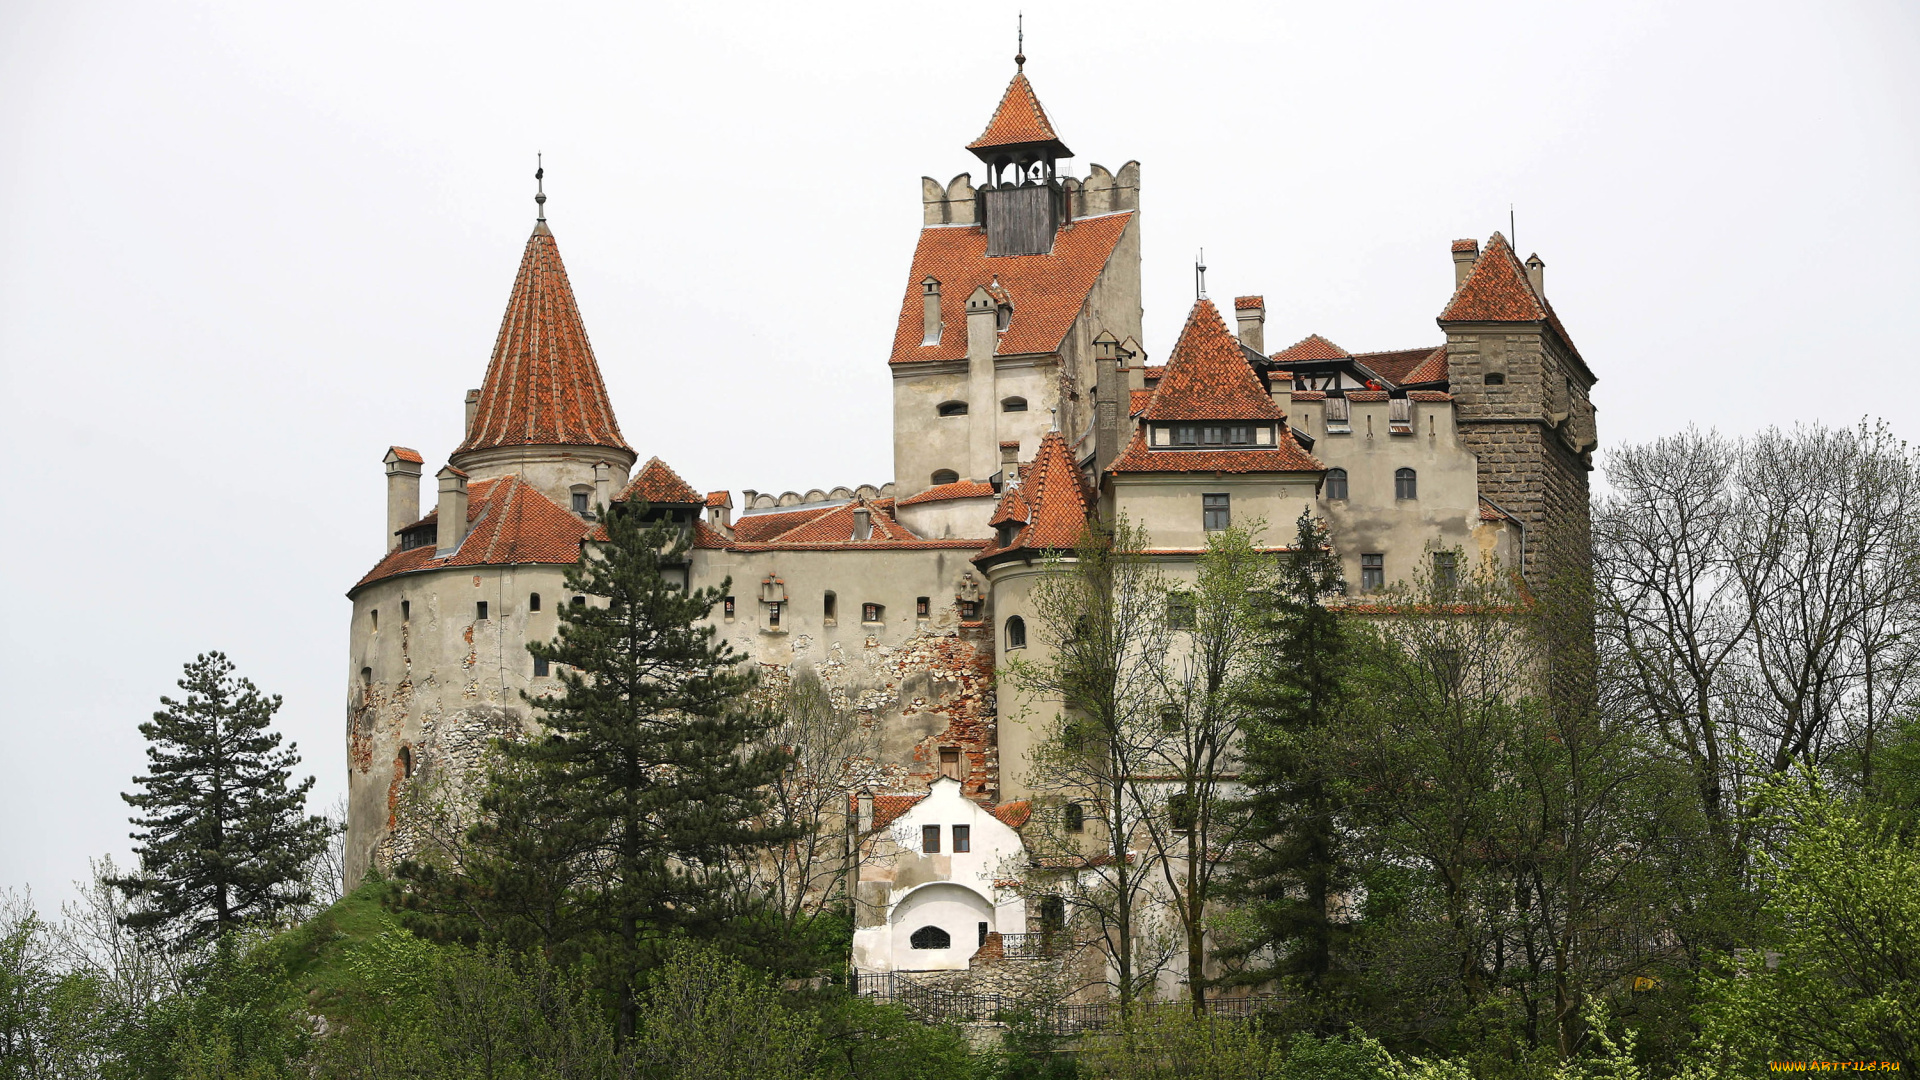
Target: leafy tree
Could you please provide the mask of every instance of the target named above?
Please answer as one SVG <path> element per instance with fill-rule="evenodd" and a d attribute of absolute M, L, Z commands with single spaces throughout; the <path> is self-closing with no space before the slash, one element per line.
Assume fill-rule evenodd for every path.
<path fill-rule="evenodd" d="M 1351 868 L 1340 850 L 1338 825 L 1339 801 L 1324 760 L 1328 731 L 1341 717 L 1351 691 L 1346 681 L 1352 648 L 1343 618 L 1327 601 L 1344 594 L 1344 583 L 1325 523 L 1303 510 L 1292 548 L 1282 560 L 1266 637 L 1271 646 L 1246 699 L 1250 714 L 1245 748 L 1246 818 L 1234 884 L 1254 928 L 1228 951 L 1244 960 L 1259 955 L 1273 958 L 1242 973 L 1238 981 L 1286 980 L 1305 993 L 1310 1008 L 1320 1008 L 1338 983 L 1337 951 L 1348 932 L 1332 911 L 1339 893 L 1350 883 Z"/>
<path fill-rule="evenodd" d="M 313 779 L 289 785 L 299 758 L 294 744 L 281 749 L 281 734 L 268 730 L 282 698 L 262 694 L 222 653 L 212 651 L 185 665 L 183 701 L 162 697 L 163 710 L 139 728 L 148 741 L 149 772 L 133 781 L 146 790 L 121 797 L 142 813 L 133 819 L 140 870 L 112 882 L 138 904 L 125 914 L 126 926 L 162 937 L 183 951 L 274 919 L 311 902 L 305 869 L 325 845 L 328 826 L 303 810 Z"/>
<path fill-rule="evenodd" d="M 681 946 L 670 957 L 647 989 L 642 1004 L 643 1021 L 635 1039 L 636 1062 L 642 1075 L 659 1080 L 803 1080 L 815 1053 L 816 1018 L 790 1008 L 781 993 L 767 983 L 764 976 L 712 949 Z"/>
<path fill-rule="evenodd" d="M 566 579 L 569 592 L 598 600 L 564 607 L 556 640 L 527 646 L 533 655 L 554 665 L 565 692 L 532 697 L 545 731 L 538 737 L 502 741 L 461 874 L 408 864 L 399 873 L 412 884 L 408 905 L 441 918 L 429 926 L 517 946 L 542 945 L 563 965 L 585 959 L 616 1009 L 618 1035 L 623 1041 L 635 1035 L 643 978 L 678 937 L 724 941 L 759 952 L 760 963 L 779 968 L 807 967 L 814 958 L 780 951 L 788 941 L 749 881 L 743 866 L 795 832 L 761 823 L 764 790 L 788 766 L 788 755 L 766 739 L 773 718 L 747 701 L 756 679 L 710 625 L 697 625 L 731 586 L 685 591 L 682 568 L 692 538 L 680 523 L 649 518 L 642 504 L 604 512 L 605 539 L 588 545 Z"/>

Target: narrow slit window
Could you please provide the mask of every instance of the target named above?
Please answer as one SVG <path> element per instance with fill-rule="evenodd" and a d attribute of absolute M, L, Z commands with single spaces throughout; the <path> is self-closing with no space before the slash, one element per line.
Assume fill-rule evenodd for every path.
<path fill-rule="evenodd" d="M 529 594 L 528 611 L 532 613 L 541 611 L 541 596 L 537 592 Z"/>
<path fill-rule="evenodd" d="M 478 601 L 476 604 L 476 621 L 486 621 L 489 617 L 489 605 L 487 601 Z"/>
<path fill-rule="evenodd" d="M 723 598 L 723 615 L 725 619 L 731 620 L 736 617 L 736 598 L 732 596 L 727 596 Z"/>
<path fill-rule="evenodd" d="M 410 778 L 413 774 L 413 759 L 410 747 L 402 746 L 399 751 L 398 762 L 403 778 Z"/>
<path fill-rule="evenodd" d="M 833 591 L 825 591 L 823 598 L 823 618 L 826 623 L 832 624 L 837 622 L 837 597 Z"/>
<path fill-rule="evenodd" d="M 768 604 L 768 623 L 769 627 L 779 627 L 781 624 L 781 612 L 782 604 L 778 602 L 773 602 Z"/>
<path fill-rule="evenodd" d="M 379 627 L 379 616 L 378 609 L 370 609 L 371 630 L 377 634 Z"/>

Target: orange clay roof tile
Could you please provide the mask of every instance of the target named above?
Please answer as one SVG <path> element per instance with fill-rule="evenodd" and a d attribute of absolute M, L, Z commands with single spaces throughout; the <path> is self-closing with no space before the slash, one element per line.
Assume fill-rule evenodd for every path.
<path fill-rule="evenodd" d="M 1284 412 L 1275 404 L 1248 363 L 1238 341 L 1228 330 L 1211 300 L 1201 299 L 1194 304 L 1185 327 L 1170 353 L 1168 365 L 1143 413 L 1148 420 L 1283 420 Z"/>
<path fill-rule="evenodd" d="M 388 454 L 398 461 L 419 464 L 425 463 L 423 457 L 416 451 L 410 448 L 396 445 L 389 448 Z"/>
<path fill-rule="evenodd" d="M 1271 359 L 1282 362 L 1293 361 L 1326 360 L 1343 359 L 1351 355 L 1346 350 L 1317 334 L 1311 334 L 1297 343 L 1271 355 Z"/>
<path fill-rule="evenodd" d="M 1450 375 L 1446 346 L 1442 345 L 1432 350 L 1425 360 L 1408 373 L 1403 381 L 1411 384 L 1447 381 Z"/>
<path fill-rule="evenodd" d="M 1131 211 L 1075 220 L 1060 227 L 1049 254 L 987 257 L 985 230 L 978 226 L 939 226 L 922 229 L 914 255 L 891 357 L 891 364 L 964 359 L 967 354 L 966 300 L 976 287 L 986 286 L 996 275 L 1014 303 L 1010 327 L 997 335 L 997 356 L 1056 352 L 1134 215 Z M 940 282 L 943 331 L 938 343 L 924 346 L 923 281 L 929 276 Z"/>
<path fill-rule="evenodd" d="M 1439 318 L 1439 322 L 1547 322 L 1578 360 L 1579 352 L 1549 303 L 1534 290 L 1525 269 L 1503 234 L 1496 232 L 1475 260 L 1467 277 L 1457 288 Z"/>
<path fill-rule="evenodd" d="M 1255 309 L 1264 309 L 1264 297 L 1257 295 L 1235 297 L 1234 305 L 1236 310 Z"/>
<path fill-rule="evenodd" d="M 981 481 L 963 480 L 954 483 L 939 485 L 900 501 L 898 505 L 907 506 L 948 500 L 994 496 L 995 492 L 991 485 Z M 1017 441 L 1010 443 L 1003 443 L 1002 447 L 1019 445 Z"/>
<path fill-rule="evenodd" d="M 622 437 L 553 236 L 543 220 L 529 237 L 472 419 L 458 453 L 504 446 L 535 445 L 597 446 L 632 451 Z"/>
<path fill-rule="evenodd" d="M 1431 358 L 1435 350 L 1432 346 L 1414 349 L 1353 353 L 1353 359 L 1395 385 L 1413 381 L 1409 376 Z"/>
<path fill-rule="evenodd" d="M 711 505 L 708 500 L 697 492 L 657 456 L 649 459 L 624 490 L 616 497 L 616 501 L 643 500 L 650 504 L 678 504 Z"/>
<path fill-rule="evenodd" d="M 1020 72 L 1013 77 L 986 128 L 980 136 L 966 147 L 969 151 L 1033 143 L 1060 142 L 1028 79 Z"/>
<path fill-rule="evenodd" d="M 1062 433 L 1050 430 L 1043 438 L 1034 460 L 1021 468 L 1017 482 L 1008 484 L 990 524 L 996 527 L 1011 526 L 1015 533 L 1004 546 L 996 542 L 974 557 L 976 561 L 1012 550 L 1065 550 L 1077 547 L 1085 534 L 1088 502 L 1080 471 Z"/>
<path fill-rule="evenodd" d="M 1323 471 L 1325 466 L 1290 437 L 1283 436 L 1278 447 L 1267 449 L 1174 450 L 1149 448 L 1142 434 L 1136 432 L 1126 451 L 1108 467 L 1112 473 L 1201 472 L 1235 473 Z"/>
<path fill-rule="evenodd" d="M 1129 416 L 1138 416 L 1146 407 L 1153 395 L 1154 391 L 1146 389 L 1130 391 Z"/>
<path fill-rule="evenodd" d="M 992 815 L 1010 827 L 1017 829 L 1023 826 L 1031 817 L 1032 809 L 1030 800 L 1017 800 L 986 807 Z"/>
<path fill-rule="evenodd" d="M 468 518 L 470 531 L 457 550 L 440 559 L 432 545 L 389 552 L 354 586 L 354 590 L 378 580 L 411 571 L 457 567 L 532 563 L 571 564 L 579 561 L 580 541 L 588 535 L 591 527 L 515 475 L 477 482 L 469 486 Z M 437 510 L 414 525 L 438 521 Z"/>

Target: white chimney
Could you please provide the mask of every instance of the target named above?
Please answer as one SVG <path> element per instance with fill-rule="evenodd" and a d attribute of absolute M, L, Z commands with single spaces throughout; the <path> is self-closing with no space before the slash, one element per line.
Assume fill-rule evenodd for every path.
<path fill-rule="evenodd" d="M 1251 350 L 1264 355 L 1264 322 L 1265 310 L 1263 296 L 1239 296 L 1235 300 L 1235 315 L 1238 326 L 1238 339 Z"/>
<path fill-rule="evenodd" d="M 439 484 L 438 507 L 437 555 L 443 556 L 457 549 L 466 536 L 469 498 L 467 488 L 468 474 L 450 465 L 443 468 L 437 475 Z"/>
<path fill-rule="evenodd" d="M 594 470 L 594 477 L 596 508 L 610 508 L 613 500 L 613 495 L 610 465 L 605 461 L 595 463 Z"/>
<path fill-rule="evenodd" d="M 1544 261 L 1536 253 L 1531 255 L 1525 264 L 1531 286 L 1536 295 L 1544 299 Z"/>
<path fill-rule="evenodd" d="M 1455 289 L 1465 282 L 1479 254 L 1478 240 L 1468 239 L 1453 241 L 1451 249 L 1455 272 Z"/>
<path fill-rule="evenodd" d="M 419 453 L 407 447 L 391 446 L 383 459 L 386 465 L 387 487 L 387 550 L 392 551 L 400 545 L 398 531 L 419 518 L 420 479 L 422 474 L 423 460 Z"/>

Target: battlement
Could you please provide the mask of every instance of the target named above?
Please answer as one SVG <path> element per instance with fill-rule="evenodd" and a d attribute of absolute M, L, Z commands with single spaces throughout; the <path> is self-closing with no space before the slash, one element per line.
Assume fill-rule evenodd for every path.
<path fill-rule="evenodd" d="M 1139 208 L 1139 162 L 1130 160 L 1115 173 L 1098 164 L 1092 164 L 1087 178 L 1066 177 L 1056 182 L 1065 195 L 1069 220 Z M 975 188 L 970 173 L 961 173 L 944 185 L 931 177 L 923 177 L 923 221 L 926 226 L 979 224 L 982 220 L 981 205 L 983 188 Z"/>
<path fill-rule="evenodd" d="M 890 481 L 880 486 L 864 484 L 854 488 L 838 486 L 830 490 L 812 489 L 803 494 L 789 491 L 776 495 L 751 489 L 741 489 L 744 512 L 794 506 L 873 499 L 889 499 L 894 497 L 895 485 Z"/>

